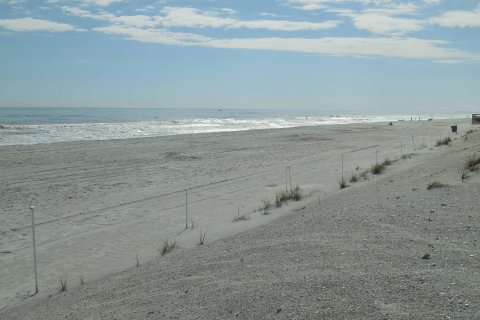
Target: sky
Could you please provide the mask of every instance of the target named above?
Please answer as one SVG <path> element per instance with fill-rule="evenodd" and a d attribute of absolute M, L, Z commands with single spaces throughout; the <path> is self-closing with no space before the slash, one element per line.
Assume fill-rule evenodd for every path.
<path fill-rule="evenodd" d="M 184 0 L 143 1 L 123 0 L 0 0 L 0 107 L 150 107 L 173 108 L 253 108 L 324 109 L 354 112 L 402 113 L 406 111 L 425 112 L 480 112 L 480 0 Z"/>

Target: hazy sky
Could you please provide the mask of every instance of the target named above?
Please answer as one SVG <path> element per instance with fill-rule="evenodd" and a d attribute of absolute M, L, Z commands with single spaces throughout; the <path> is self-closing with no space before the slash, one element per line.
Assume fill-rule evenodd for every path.
<path fill-rule="evenodd" d="M 372 111 L 480 111 L 480 1 L 466 0 L 418 0 L 406 1 L 384 0 L 174 0 L 155 1 L 107 0 L 0 0 L 0 107 L 198 107 L 233 108 L 323 108 L 363 112 Z"/>

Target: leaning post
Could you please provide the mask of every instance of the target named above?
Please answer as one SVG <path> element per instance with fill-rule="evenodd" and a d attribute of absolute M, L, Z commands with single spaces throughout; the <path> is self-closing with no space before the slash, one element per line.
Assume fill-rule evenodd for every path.
<path fill-rule="evenodd" d="M 33 206 L 30 207 L 32 222 L 32 231 L 33 251 L 34 266 L 35 286 L 35 294 L 39 293 L 38 292 L 38 283 L 37 270 L 36 251 L 35 229 L 34 212 L 35 207 Z"/>
<path fill-rule="evenodd" d="M 188 229 L 188 188 L 186 188 L 185 191 L 185 224 L 186 228 L 184 229 Z"/>

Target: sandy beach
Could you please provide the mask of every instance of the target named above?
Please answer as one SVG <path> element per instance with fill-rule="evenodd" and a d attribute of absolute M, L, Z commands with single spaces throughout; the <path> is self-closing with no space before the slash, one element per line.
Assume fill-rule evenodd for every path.
<path fill-rule="evenodd" d="M 480 217 L 478 206 L 479 175 L 475 172 L 463 183 L 459 174 L 465 157 L 480 150 L 480 132 L 461 137 L 471 126 L 468 119 L 340 125 L 120 140 L 61 143 L 0 147 L 1 180 L 0 275 L 0 319 L 214 319 L 218 318 L 377 319 L 474 319 L 480 316 L 478 300 L 480 253 L 477 246 L 478 224 Z M 263 215 L 259 208 L 265 199 L 274 201 L 276 193 L 291 185 L 302 187 L 304 198 Z M 387 158 L 394 162 L 382 175 L 368 175 L 340 191 L 338 182 L 342 175 L 342 154 L 344 175 L 347 182 L 353 173 L 358 175 Z M 40 294 L 30 297 L 34 289 L 30 205 L 35 205 L 39 285 Z M 166 239 L 177 240 L 178 249 L 161 257 L 158 250 Z M 437 139 L 449 136 L 454 140 L 450 146 L 435 147 Z M 427 184 L 436 181 L 446 184 L 445 188 L 426 190 Z M 249 215 L 249 221 L 231 222 L 238 213 Z M 68 282 L 67 292 L 58 293 L 61 279 Z M 459 124 L 460 135 L 450 133 L 451 124 Z M 204 246 L 198 246 L 200 232 L 206 233 Z M 185 188 L 188 192 L 188 213 L 186 219 Z M 290 170 L 291 184 L 286 173 L 288 166 Z M 85 284 L 79 285 L 79 277 L 83 277 Z"/>

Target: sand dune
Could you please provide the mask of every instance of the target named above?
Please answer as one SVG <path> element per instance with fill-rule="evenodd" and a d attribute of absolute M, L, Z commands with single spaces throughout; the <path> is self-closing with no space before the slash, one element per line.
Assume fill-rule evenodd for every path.
<path fill-rule="evenodd" d="M 37 318 L 41 319 L 72 318 L 227 318 L 237 316 L 245 319 L 282 317 L 311 318 L 382 318 L 387 314 L 406 319 L 422 314 L 427 318 L 438 314 L 475 315 L 474 302 L 468 298 L 478 286 L 475 228 L 478 176 L 474 175 L 467 183 L 459 182 L 458 170 L 464 155 L 479 148 L 478 132 L 466 141 L 456 140 L 452 147 L 432 148 L 437 138 L 449 135 L 449 121 L 441 121 L 316 127 L 126 140 L 1 147 L 2 204 L 0 289 L 2 304 L 11 306 L 3 310 L 2 318 Z M 275 193 L 285 188 L 285 166 L 291 166 L 292 182 L 301 186 L 309 197 L 264 216 L 256 211 L 264 199 L 273 199 Z M 401 154 L 415 153 L 411 159 L 396 161 L 383 176 L 370 177 L 342 191 L 338 190 L 342 152 L 346 178 L 353 172 L 362 172 L 378 160 L 400 158 Z M 36 207 L 40 286 L 41 292 L 36 298 L 25 298 L 33 286 L 28 206 L 33 203 Z M 135 253 L 143 264 L 158 257 L 157 249 L 166 238 L 177 239 L 180 248 L 173 253 L 145 265 L 95 281 L 101 276 L 135 266 Z M 189 186 L 189 226 L 193 218 L 194 229 L 185 230 L 184 188 Z M 432 180 L 448 183 L 450 187 L 426 192 L 426 184 Z M 239 207 L 242 213 L 252 213 L 251 221 L 231 223 Z M 61 294 L 56 293 L 60 279 L 67 279 L 72 288 Z M 199 230 L 207 231 L 207 245 L 197 247 Z M 428 262 L 418 258 L 427 251 L 433 257 Z M 81 273 L 88 284 L 76 288 Z M 457 121 L 461 130 L 470 126 L 464 121 Z M 23 299 L 27 300 L 20 308 L 13 306 Z"/>

